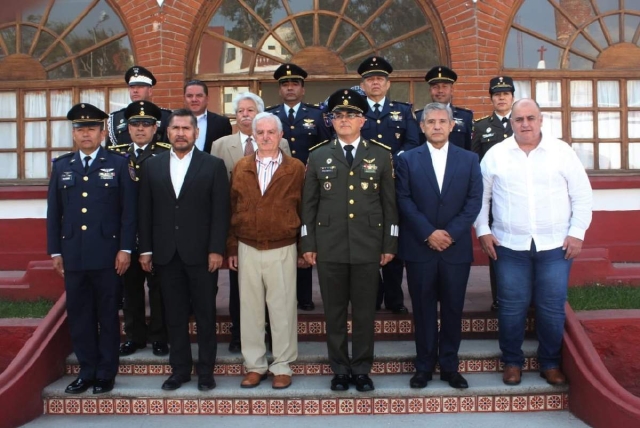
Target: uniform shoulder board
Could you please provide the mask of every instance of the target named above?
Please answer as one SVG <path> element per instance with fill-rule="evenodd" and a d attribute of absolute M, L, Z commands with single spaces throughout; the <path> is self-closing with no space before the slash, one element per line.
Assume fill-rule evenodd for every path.
<path fill-rule="evenodd" d="M 310 152 L 315 149 L 327 143 L 332 140 L 326 140 L 324 141 L 323 141 L 310 148 L 309 147 L 309 152 Z"/>
<path fill-rule="evenodd" d="M 411 103 L 405 102 L 394 100 L 390 103 L 406 106 L 411 109 L 414 106 Z"/>
<path fill-rule="evenodd" d="M 392 149 L 391 147 L 384 144 L 380 142 L 373 139 L 369 139 L 368 141 L 384 148 L 387 150 L 391 151 Z"/>
<path fill-rule="evenodd" d="M 272 105 L 274 106 L 269 106 L 265 107 L 264 111 L 266 112 L 269 111 L 274 110 L 280 106 L 278 105 Z"/>
<path fill-rule="evenodd" d="M 462 107 L 456 106 L 454 107 L 458 110 L 464 111 L 468 113 L 473 114 L 473 111 L 470 109 L 469 109 Z"/>
<path fill-rule="evenodd" d="M 163 142 L 156 142 L 158 143 L 154 143 L 158 146 L 166 149 L 170 149 L 172 148 L 171 144 Z"/>
<path fill-rule="evenodd" d="M 128 150 L 130 146 L 129 144 L 120 144 L 118 145 L 112 145 L 106 148 L 109 150 L 112 151 L 119 151 L 119 152 Z"/>
<path fill-rule="evenodd" d="M 424 109 L 418 109 L 420 110 L 415 110 L 414 112 L 416 116 L 421 115 Z"/>
<path fill-rule="evenodd" d="M 320 110 L 321 108 L 319 104 L 303 103 L 301 103 L 305 106 L 313 109 L 317 109 Z"/>
<path fill-rule="evenodd" d="M 107 150 L 107 153 L 118 155 L 127 158 L 130 156 L 128 152 L 126 151 L 111 150 Z"/>
<path fill-rule="evenodd" d="M 57 162 L 55 161 L 65 158 L 70 157 L 76 152 L 69 152 L 58 156 L 54 158 L 52 158 L 52 162 Z"/>
<path fill-rule="evenodd" d="M 474 123 L 488 118 L 492 115 L 488 115 L 477 119 L 474 119 Z"/>
<path fill-rule="evenodd" d="M 173 111 L 173 110 L 161 107 L 160 106 L 160 110 L 164 112 L 172 113 Z"/>

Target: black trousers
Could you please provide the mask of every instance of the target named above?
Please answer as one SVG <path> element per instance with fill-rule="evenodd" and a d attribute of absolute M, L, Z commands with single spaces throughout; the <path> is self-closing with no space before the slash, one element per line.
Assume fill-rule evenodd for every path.
<path fill-rule="evenodd" d="M 395 309 L 404 305 L 404 296 L 402 288 L 404 265 L 404 261 L 396 257 L 394 257 L 391 261 L 381 268 L 382 274 L 379 280 L 380 284 L 377 297 L 376 306 L 380 308 L 383 302 L 386 309 Z"/>
<path fill-rule="evenodd" d="M 231 269 L 229 269 L 229 312 L 232 324 L 231 329 L 231 341 L 240 343 L 240 306 L 238 272 Z"/>
<path fill-rule="evenodd" d="M 374 353 L 374 335 L 375 305 L 377 293 L 379 272 L 379 263 L 355 264 L 318 262 L 317 267 L 327 326 L 327 341 L 329 360 L 334 374 L 368 374 L 372 368 Z M 352 357 L 349 359 L 348 346 L 347 319 L 349 303 L 352 309 Z"/>
<path fill-rule="evenodd" d="M 303 304 L 307 304 L 312 302 L 312 266 L 307 268 L 298 268 L 297 271 L 297 285 L 296 283 L 297 299 L 298 303 Z"/>
<path fill-rule="evenodd" d="M 154 341 L 167 342 L 167 336 L 166 327 L 164 319 L 161 287 L 158 275 L 145 272 L 138 261 L 138 254 L 132 254 L 131 264 L 124 276 L 124 285 L 123 289 L 124 299 L 123 311 L 126 339 L 139 343 L 156 342 Z M 147 282 L 150 311 L 150 317 L 149 324 L 146 323 L 145 304 L 145 281 Z"/>
<path fill-rule="evenodd" d="M 120 335 L 118 309 L 118 304 L 120 300 L 121 280 L 113 267 L 108 269 L 84 271 L 73 271 L 65 270 L 65 285 L 68 322 L 74 351 L 80 364 L 79 378 L 90 380 L 99 379 L 114 379 L 118 371 Z"/>
<path fill-rule="evenodd" d="M 461 338 L 461 321 L 470 269 L 470 263 L 450 264 L 437 257 L 427 262 L 406 262 L 408 286 L 411 298 L 415 329 L 416 355 L 415 366 L 417 371 L 433 372 L 438 361 L 442 371 L 457 371 L 459 362 L 458 354 Z M 440 329 L 438 332 L 438 319 L 437 306 L 440 301 Z"/>
<path fill-rule="evenodd" d="M 192 306 L 197 325 L 198 361 L 196 368 L 196 374 L 211 374 L 214 367 L 217 349 L 216 330 L 216 302 L 218 271 L 212 273 L 208 272 L 206 264 L 192 265 L 186 265 L 177 253 L 168 264 L 155 266 L 160 279 L 164 304 L 166 321 L 170 347 L 170 356 L 169 361 L 174 374 L 189 376 L 193 365 L 188 328 L 190 310 Z"/>

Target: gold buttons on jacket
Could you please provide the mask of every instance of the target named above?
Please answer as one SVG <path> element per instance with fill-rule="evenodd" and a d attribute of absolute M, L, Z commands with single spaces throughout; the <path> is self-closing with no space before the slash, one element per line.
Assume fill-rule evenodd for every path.
<path fill-rule="evenodd" d="M 353 185 L 349 185 L 349 190 L 354 190 L 354 186 Z"/>
<path fill-rule="evenodd" d="M 290 129 L 295 129 L 295 126 L 292 125 L 291 127 L 290 125 Z"/>
<path fill-rule="evenodd" d="M 291 142 L 295 142 L 295 138 L 293 136 L 291 139 Z"/>
<path fill-rule="evenodd" d="M 105 183 L 105 187 L 108 187 L 109 185 L 109 183 Z"/>
<path fill-rule="evenodd" d="M 349 216 L 350 219 L 353 219 L 354 218 L 354 214 L 352 213 L 350 213 Z"/>
<path fill-rule="evenodd" d="M 81 228 L 84 232 L 85 231 L 87 230 L 87 226 L 86 225 L 82 225 Z"/>
<path fill-rule="evenodd" d="M 87 192 L 83 192 L 82 195 L 82 197 L 87 197 L 88 195 L 88 193 Z"/>
<path fill-rule="evenodd" d="M 81 212 L 83 213 L 87 213 L 87 208 L 82 208 Z"/>
<path fill-rule="evenodd" d="M 379 125 L 381 122 L 381 120 L 378 119 L 377 122 Z"/>
<path fill-rule="evenodd" d="M 84 181 L 88 181 L 89 179 L 89 177 L 88 176 L 84 176 L 83 179 Z"/>
<path fill-rule="evenodd" d="M 354 200 L 352 198 L 350 201 L 349 199 L 349 204 L 353 205 L 354 204 Z"/>
<path fill-rule="evenodd" d="M 350 171 L 349 175 L 352 176 L 354 175 L 354 172 L 352 171 Z"/>
<path fill-rule="evenodd" d="M 382 139 L 384 137 L 380 134 L 378 134 L 378 139 Z"/>
<path fill-rule="evenodd" d="M 297 151 L 293 150 L 291 151 L 292 155 L 295 155 L 297 153 L 295 152 Z"/>

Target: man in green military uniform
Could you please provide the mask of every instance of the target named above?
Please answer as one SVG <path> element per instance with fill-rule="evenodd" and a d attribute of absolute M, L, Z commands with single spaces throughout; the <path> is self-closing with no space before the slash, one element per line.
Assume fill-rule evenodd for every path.
<path fill-rule="evenodd" d="M 163 356 L 169 353 L 167 342 L 167 333 L 164 319 L 160 286 L 157 276 L 153 273 L 144 272 L 138 260 L 137 247 L 133 253 L 131 265 L 123 277 L 124 281 L 123 294 L 124 299 L 123 310 L 126 340 L 120 347 L 120 356 L 126 356 L 146 347 L 147 342 L 152 343 L 152 352 L 156 355 Z M 124 111 L 124 115 L 132 143 L 109 146 L 110 150 L 128 154 L 129 166 L 129 174 L 134 181 L 139 181 L 146 165 L 146 161 L 158 154 L 170 149 L 172 145 L 162 142 L 153 142 L 157 131 L 157 123 L 161 120 L 162 110 L 150 101 L 141 100 L 132 102 Z M 150 312 L 150 320 L 147 326 L 145 310 L 145 281 L 147 282 Z"/>
<path fill-rule="evenodd" d="M 327 339 L 330 364 L 335 375 L 331 382 L 331 390 L 347 390 L 351 381 L 359 391 L 371 391 L 375 387 L 368 375 L 373 362 L 375 308 L 378 284 L 379 269 L 393 259 L 397 249 L 398 226 L 391 149 L 378 141 L 361 139 L 360 131 L 365 122 L 364 114 L 369 110 L 368 102 L 354 90 L 340 89 L 329 98 L 328 106 L 337 138 L 314 147 L 309 156 L 303 194 L 301 244 L 304 258 L 308 263 L 317 267 L 327 326 Z M 352 358 L 348 354 L 347 311 L 350 303 L 352 310 Z"/>
<path fill-rule="evenodd" d="M 472 150 L 479 155 L 480 162 L 490 148 L 513 135 L 513 130 L 510 123 L 511 110 L 514 100 L 514 95 L 515 89 L 512 78 L 507 76 L 498 76 L 490 80 L 489 92 L 494 110 L 492 114 L 474 121 L 474 131 L 472 139 Z M 490 281 L 492 294 L 492 304 L 490 308 L 493 312 L 498 310 L 497 289 L 493 258 L 489 258 Z"/>

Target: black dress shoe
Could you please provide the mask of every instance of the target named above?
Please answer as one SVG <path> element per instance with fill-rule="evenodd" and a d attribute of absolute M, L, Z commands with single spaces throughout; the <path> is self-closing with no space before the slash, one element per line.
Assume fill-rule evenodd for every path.
<path fill-rule="evenodd" d="M 464 389 L 468 388 L 468 384 L 465 378 L 458 372 L 449 372 L 441 371 L 440 378 L 443 382 L 444 381 L 448 382 L 451 387 L 459 389 Z"/>
<path fill-rule="evenodd" d="M 152 345 L 153 353 L 154 355 L 159 356 L 165 356 L 169 354 L 169 348 L 166 342 L 158 341 L 154 341 Z"/>
<path fill-rule="evenodd" d="M 230 353 L 240 353 L 241 351 L 241 343 L 239 339 L 238 340 L 232 339 L 233 340 L 229 343 L 229 347 L 228 348 Z"/>
<path fill-rule="evenodd" d="M 127 341 L 121 345 L 119 350 L 119 354 L 122 356 L 127 356 L 132 354 L 136 352 L 138 349 L 142 349 L 146 347 L 146 343 L 140 343 L 132 341 Z"/>
<path fill-rule="evenodd" d="M 315 305 L 313 302 L 310 302 L 306 303 L 298 303 L 297 308 L 298 306 L 298 309 L 306 311 L 311 311 L 315 309 Z"/>
<path fill-rule="evenodd" d="M 198 378 L 198 390 L 203 391 L 211 390 L 215 388 L 216 387 L 216 383 L 213 377 L 213 375 L 209 374 L 205 374 L 207 375 L 199 375 Z"/>
<path fill-rule="evenodd" d="M 367 374 L 359 374 L 357 375 L 352 375 L 351 382 L 356 385 L 356 390 L 361 392 L 365 392 L 372 391 L 375 389 L 372 381 Z"/>
<path fill-rule="evenodd" d="M 114 386 L 114 379 L 97 379 L 94 383 L 93 390 L 93 394 L 99 394 L 108 392 L 112 390 Z"/>
<path fill-rule="evenodd" d="M 432 381 L 432 373 L 424 371 L 417 371 L 410 380 L 410 388 L 424 388 L 428 386 L 428 381 Z"/>
<path fill-rule="evenodd" d="M 172 390 L 176 390 L 182 386 L 182 384 L 190 381 L 190 376 L 184 376 L 176 374 L 172 374 L 162 385 L 162 389 L 171 391 Z"/>
<path fill-rule="evenodd" d="M 65 393 L 74 394 L 80 394 L 84 392 L 93 385 L 94 381 L 92 380 L 87 380 L 79 377 L 65 388 Z"/>
<path fill-rule="evenodd" d="M 331 390 L 336 391 L 345 391 L 349 389 L 350 376 L 349 375 L 341 374 L 336 374 L 331 381 Z"/>
<path fill-rule="evenodd" d="M 404 305 L 400 305 L 400 306 L 391 309 L 391 310 L 393 314 L 408 314 L 408 310 Z"/>

